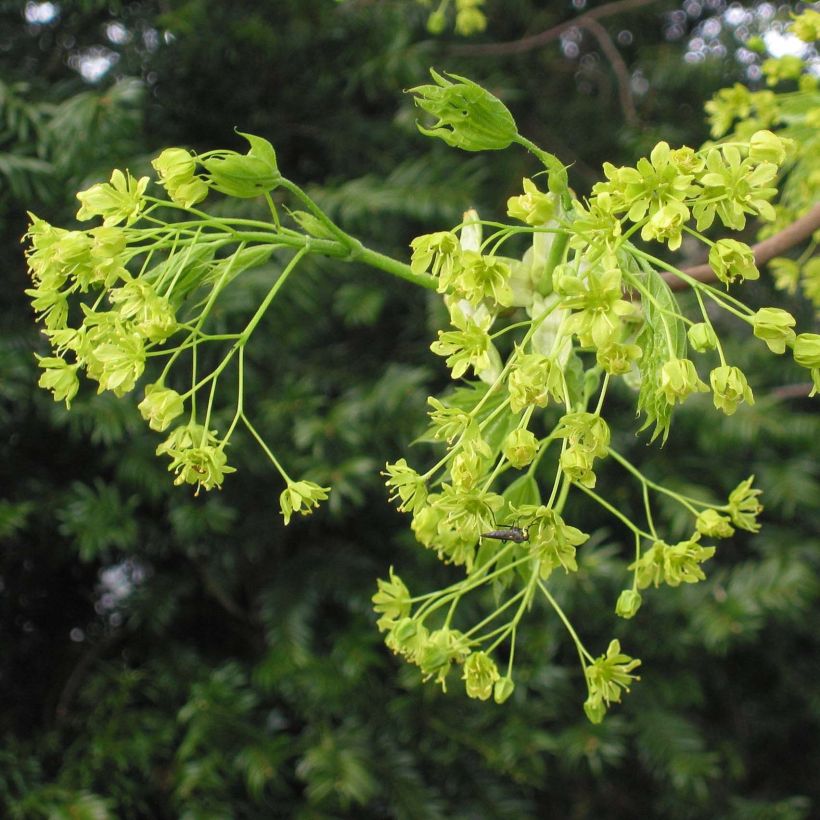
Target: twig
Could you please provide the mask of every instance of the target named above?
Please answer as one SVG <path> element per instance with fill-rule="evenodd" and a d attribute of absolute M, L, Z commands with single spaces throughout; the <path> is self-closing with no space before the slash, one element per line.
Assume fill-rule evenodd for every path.
<path fill-rule="evenodd" d="M 632 127 L 638 126 L 638 116 L 631 91 L 629 70 L 606 29 L 596 20 L 590 17 L 577 24 L 588 30 L 597 40 L 602 51 L 609 61 L 617 80 L 620 104 L 623 111 L 625 121 Z"/>
<path fill-rule="evenodd" d="M 756 265 L 760 266 L 794 246 L 808 239 L 815 231 L 820 230 L 820 202 L 807 213 L 776 234 L 752 246 Z M 689 276 L 702 282 L 710 282 L 716 279 L 715 273 L 707 262 L 682 270 Z M 688 286 L 686 282 L 670 273 L 664 273 L 664 278 L 673 290 L 682 290 Z"/>
<path fill-rule="evenodd" d="M 539 48 L 559 38 L 564 31 L 575 26 L 584 26 L 590 21 L 595 21 L 624 12 L 636 9 L 657 2 L 657 0 L 620 0 L 593 9 L 579 16 L 563 22 L 536 34 L 512 41 L 496 43 L 454 45 L 448 50 L 455 55 L 476 56 L 516 54 Z"/>
<path fill-rule="evenodd" d="M 768 395 L 777 400 L 785 400 L 793 398 L 807 398 L 813 387 L 812 383 L 796 383 L 781 386 L 771 391 Z"/>

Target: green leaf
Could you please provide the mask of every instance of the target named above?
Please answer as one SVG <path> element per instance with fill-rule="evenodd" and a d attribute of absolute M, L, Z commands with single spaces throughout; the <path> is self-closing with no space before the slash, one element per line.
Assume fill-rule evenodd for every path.
<path fill-rule="evenodd" d="M 636 340 L 642 351 L 639 367 L 641 375 L 641 382 L 637 405 L 638 411 L 645 413 L 646 418 L 640 430 L 644 430 L 651 424 L 655 425 L 650 441 L 653 441 L 661 434 L 665 443 L 670 428 L 672 408 L 660 390 L 660 373 L 664 364 L 671 358 L 684 358 L 686 354 L 686 335 L 685 326 L 679 314 L 677 302 L 670 288 L 657 271 L 647 269 L 644 283 L 646 292 L 641 294 L 645 323 Z"/>

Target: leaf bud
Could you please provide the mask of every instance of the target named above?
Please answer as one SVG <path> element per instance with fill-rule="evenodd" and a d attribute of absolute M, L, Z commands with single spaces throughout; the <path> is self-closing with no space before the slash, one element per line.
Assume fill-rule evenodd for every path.
<path fill-rule="evenodd" d="M 447 76 L 458 82 L 452 82 L 431 69 L 435 85 L 423 85 L 411 89 L 417 106 L 437 118 L 437 122 L 429 129 L 419 125 L 419 130 L 429 136 L 439 137 L 449 145 L 469 151 L 496 150 L 507 148 L 518 136 L 517 127 L 511 113 L 501 101 L 477 84 L 454 73 Z"/>

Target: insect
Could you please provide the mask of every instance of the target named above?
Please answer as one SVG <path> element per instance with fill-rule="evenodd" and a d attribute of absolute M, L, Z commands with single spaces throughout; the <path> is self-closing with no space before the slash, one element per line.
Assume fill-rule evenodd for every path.
<path fill-rule="evenodd" d="M 489 538 L 499 540 L 503 542 L 511 541 L 517 543 L 521 543 L 527 541 L 529 536 L 528 529 L 515 526 L 502 526 L 485 533 L 481 534 L 481 538 Z"/>

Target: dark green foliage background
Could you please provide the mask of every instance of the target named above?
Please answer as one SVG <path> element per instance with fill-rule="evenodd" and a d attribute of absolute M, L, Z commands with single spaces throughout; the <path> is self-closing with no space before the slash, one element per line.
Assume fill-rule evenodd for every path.
<path fill-rule="evenodd" d="M 73 192 L 119 165 L 141 172 L 154 152 L 167 145 L 241 147 L 234 126 L 272 139 L 286 174 L 308 187 L 342 225 L 380 249 L 406 259 L 410 237 L 449 226 L 472 204 L 492 218 L 535 165 L 521 153 L 464 156 L 419 136 L 405 88 L 424 82 L 430 64 L 469 76 L 505 98 L 526 134 L 571 163 L 574 188 L 587 191 L 602 161 L 631 162 L 658 139 L 698 144 L 707 136 L 700 111 L 709 93 L 741 76 L 731 56 L 692 66 L 681 61 L 685 41 L 664 38 L 674 4 L 661 2 L 603 21 L 610 33 L 632 32 L 621 52 L 630 70 L 641 69 L 650 89 L 638 101 L 641 127 L 624 125 L 610 68 L 587 36 L 577 58 L 564 57 L 557 43 L 516 56 L 470 57 L 453 37 L 432 41 L 424 30 L 424 11 L 412 3 L 309 0 L 242 2 L 106 3 L 88 0 L 63 5 L 60 17 L 42 27 L 24 24 L 21 3 L 0 3 L 0 224 L 5 282 L 0 317 L 0 646 L 0 816 L 14 818 L 633 818 L 807 818 L 820 812 L 820 792 L 813 764 L 820 754 L 817 418 L 809 402 L 779 389 L 801 379 L 730 325 L 731 359 L 755 375 L 756 406 L 725 420 L 704 400 L 686 404 L 663 450 L 634 435 L 634 396 L 619 393 L 612 401 L 614 444 L 660 481 L 721 497 L 752 471 L 765 492 L 765 529 L 721 545 L 702 585 L 650 593 L 637 620 L 616 623 L 613 610 L 632 544 L 612 521 L 578 498 L 569 519 L 596 536 L 582 551 L 579 575 L 556 580 L 556 592 L 590 648 L 601 652 L 612 634 L 643 660 L 642 681 L 601 727 L 586 722 L 573 648 L 550 613 L 534 610 L 523 633 L 517 692 L 505 707 L 468 701 L 455 680 L 445 696 L 385 652 L 368 599 L 391 563 L 417 592 L 455 576 L 414 544 L 403 519 L 387 505 L 378 469 L 402 453 L 424 425 L 425 396 L 446 386 L 446 372 L 429 352 L 436 301 L 403 282 L 326 262 L 300 269 L 266 319 L 249 353 L 248 404 L 289 467 L 335 486 L 328 507 L 285 530 L 278 514 L 279 481 L 249 441 L 237 442 L 231 460 L 239 469 L 221 492 L 197 498 L 173 486 L 132 403 L 82 392 L 69 414 L 37 389 L 33 352 L 42 350 L 24 297 L 25 271 L 19 244 L 27 208 L 62 225 L 71 223 Z M 489 2 L 491 29 L 476 42 L 504 41 L 554 25 L 573 14 L 568 3 Z M 103 44 L 105 25 L 118 20 L 132 33 L 108 79 L 90 87 L 67 64 L 78 49 Z M 222 307 L 224 323 L 242 321 L 276 268 L 251 272 Z M 623 508 L 640 515 L 640 495 L 611 464 L 598 480 Z M 670 538 L 688 535 L 688 526 L 669 509 Z M 761 305 L 777 300 L 764 280 L 750 298 Z M 785 303 L 809 328 L 811 310 Z M 114 77 L 140 78 L 145 84 L 110 85 Z"/>

